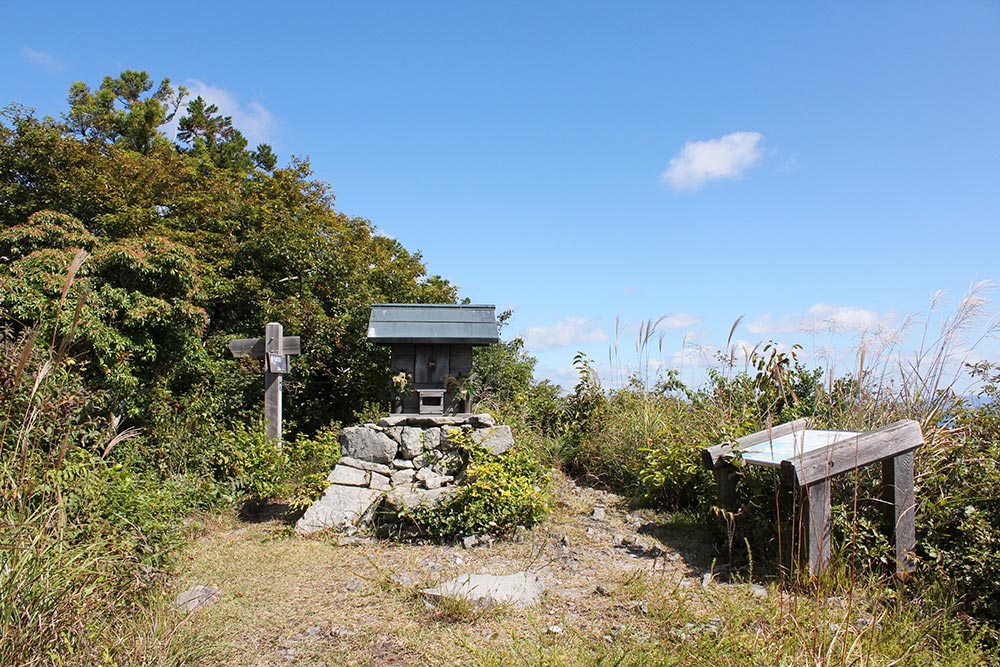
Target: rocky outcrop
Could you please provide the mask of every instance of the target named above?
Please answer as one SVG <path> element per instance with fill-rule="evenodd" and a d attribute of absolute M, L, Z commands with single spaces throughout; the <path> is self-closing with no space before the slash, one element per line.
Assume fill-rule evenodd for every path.
<path fill-rule="evenodd" d="M 495 454 L 503 453 L 515 444 L 509 426 L 497 425 L 489 414 L 465 416 L 395 415 L 383 419 L 378 423 L 344 428 L 340 438 L 342 457 L 327 479 L 330 484 L 322 498 L 309 508 L 295 526 L 302 535 L 330 528 L 350 534 L 370 524 L 383 502 L 390 513 L 412 509 L 420 505 L 435 505 L 453 493 L 464 476 L 468 447 L 480 446 Z"/>

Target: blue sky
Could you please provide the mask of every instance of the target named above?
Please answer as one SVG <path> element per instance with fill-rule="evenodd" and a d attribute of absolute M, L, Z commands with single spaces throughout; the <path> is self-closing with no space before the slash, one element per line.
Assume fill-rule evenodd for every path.
<path fill-rule="evenodd" d="M 209 97 L 254 141 L 270 141 L 282 159 L 309 155 L 317 176 L 331 183 L 342 212 L 363 216 L 425 258 L 429 269 L 459 284 L 463 297 L 515 310 L 509 333 L 523 333 L 542 375 L 572 385 L 571 359 L 579 349 L 604 365 L 618 325 L 622 363 L 630 363 L 637 324 L 661 316 L 662 348 L 652 351 L 652 365 L 681 366 L 685 379 L 699 382 L 706 355 L 725 345 L 733 322 L 743 316 L 732 338 L 750 346 L 770 339 L 804 345 L 810 360 L 825 346 L 839 368 L 849 367 L 863 333 L 894 331 L 917 313 L 897 351 L 917 347 L 932 295 L 946 290 L 930 327 L 954 311 L 971 282 L 1000 279 L 1000 2 L 837 3 L 321 3 L 52 3 L 0 1 L 0 104 L 17 101 L 54 116 L 65 110 L 66 89 L 77 79 L 93 84 L 126 68 L 143 69 Z M 969 357 L 1000 360 L 1000 343 L 989 337 Z"/>

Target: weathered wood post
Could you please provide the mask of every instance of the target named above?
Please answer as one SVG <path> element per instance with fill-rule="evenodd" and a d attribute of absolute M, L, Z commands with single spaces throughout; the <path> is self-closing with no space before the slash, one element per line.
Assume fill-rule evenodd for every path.
<path fill-rule="evenodd" d="M 914 452 L 911 450 L 882 460 L 882 497 L 886 525 L 892 537 L 895 554 L 897 576 L 902 580 L 916 568 L 912 555 L 916 545 L 915 526 L 915 514 L 916 506 L 914 488 Z"/>
<path fill-rule="evenodd" d="M 230 341 L 229 347 L 234 357 L 245 357 L 262 358 L 264 362 L 264 381 L 265 389 L 264 412 L 266 435 L 268 439 L 276 443 L 280 452 L 282 433 L 282 401 L 283 377 L 289 370 L 288 356 L 299 354 L 301 350 L 300 338 L 296 336 L 284 337 L 281 323 L 271 322 L 266 325 L 264 338 L 253 339 L 237 339 Z"/>
<path fill-rule="evenodd" d="M 280 452 L 282 433 L 282 403 L 283 373 L 281 368 L 283 327 L 280 323 L 270 322 L 266 324 L 265 341 L 265 388 L 264 407 L 265 425 L 267 438 L 276 443 Z M 277 362 L 277 369 L 272 361 Z"/>

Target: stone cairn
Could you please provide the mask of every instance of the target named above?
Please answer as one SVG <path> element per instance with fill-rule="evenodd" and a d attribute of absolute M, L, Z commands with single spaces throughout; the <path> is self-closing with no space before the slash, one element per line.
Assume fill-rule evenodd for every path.
<path fill-rule="evenodd" d="M 302 535 L 330 528 L 351 535 L 371 523 L 384 503 L 387 513 L 395 513 L 422 505 L 435 505 L 454 492 L 464 477 L 466 461 L 461 455 L 460 443 L 469 442 L 498 455 L 515 445 L 510 426 L 496 425 L 490 414 L 458 416 L 424 415 L 395 415 L 381 419 L 377 424 L 370 423 L 344 428 L 339 439 L 342 457 L 328 477 L 330 484 L 321 498 L 308 509 L 295 526 Z"/>

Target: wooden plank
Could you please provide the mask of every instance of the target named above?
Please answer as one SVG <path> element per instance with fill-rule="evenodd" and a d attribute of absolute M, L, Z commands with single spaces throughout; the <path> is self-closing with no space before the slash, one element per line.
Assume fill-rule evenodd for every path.
<path fill-rule="evenodd" d="M 301 354 L 301 340 L 299 336 L 282 336 L 282 355 L 296 355 Z"/>
<path fill-rule="evenodd" d="M 445 378 L 451 375 L 450 366 L 450 350 L 448 345 L 436 345 L 433 349 L 433 359 L 434 363 L 431 382 L 442 387 L 443 387 Z"/>
<path fill-rule="evenodd" d="M 395 344 L 391 346 L 391 370 L 394 375 L 402 371 L 406 371 L 412 378 L 415 370 L 414 345 L 402 344 Z"/>
<path fill-rule="evenodd" d="M 825 570 L 830 561 L 831 555 L 831 531 L 832 527 L 831 506 L 831 483 L 828 478 L 806 487 L 803 498 L 807 505 L 803 509 L 803 517 L 808 523 L 806 530 L 808 541 L 808 567 L 811 575 L 816 575 Z"/>
<path fill-rule="evenodd" d="M 415 363 L 413 375 L 414 377 L 413 382 L 417 385 L 425 385 L 430 384 L 432 380 L 430 364 L 433 352 L 432 346 L 428 345 L 414 345 L 414 351 Z"/>
<path fill-rule="evenodd" d="M 922 434 L 918 423 L 911 420 L 903 420 L 876 431 L 861 434 L 835 443 L 827 447 L 820 448 L 795 457 L 789 462 L 793 470 L 795 483 L 800 486 L 806 486 L 865 465 L 898 455 L 917 448 L 923 443 Z"/>
<path fill-rule="evenodd" d="M 736 440 L 735 444 L 737 448 L 746 447 L 768 442 L 773 438 L 780 437 L 808 429 L 812 421 L 808 418 L 801 418 L 790 422 L 789 422 L 742 437 Z"/>
<path fill-rule="evenodd" d="M 255 357 L 262 358 L 264 354 L 264 338 L 256 338 L 254 339 L 235 339 L 229 342 L 229 348 L 234 357 Z"/>
<path fill-rule="evenodd" d="M 896 574 L 900 575 L 915 570 L 915 564 L 912 558 L 916 543 L 915 534 L 914 454 L 912 450 L 882 461 L 882 496 L 886 521 L 895 549 Z"/>
<path fill-rule="evenodd" d="M 808 429 L 812 422 L 807 418 L 801 418 L 796 420 L 754 433 L 738 439 L 733 443 L 724 443 L 702 450 L 702 461 L 704 466 L 709 469 L 713 469 L 719 465 L 722 459 L 732 455 L 733 450 L 767 442 L 774 438 L 780 437 Z"/>
<path fill-rule="evenodd" d="M 467 376 L 472 373 L 473 357 L 473 349 L 471 345 L 450 345 L 450 373 L 456 377 L 460 375 Z"/>
<path fill-rule="evenodd" d="M 229 342 L 229 348 L 234 357 L 248 357 L 263 358 L 265 353 L 265 338 L 256 338 L 254 339 L 235 339 Z M 301 353 L 301 342 L 299 336 L 287 336 L 282 339 L 283 354 L 288 355 L 296 355 Z"/>

